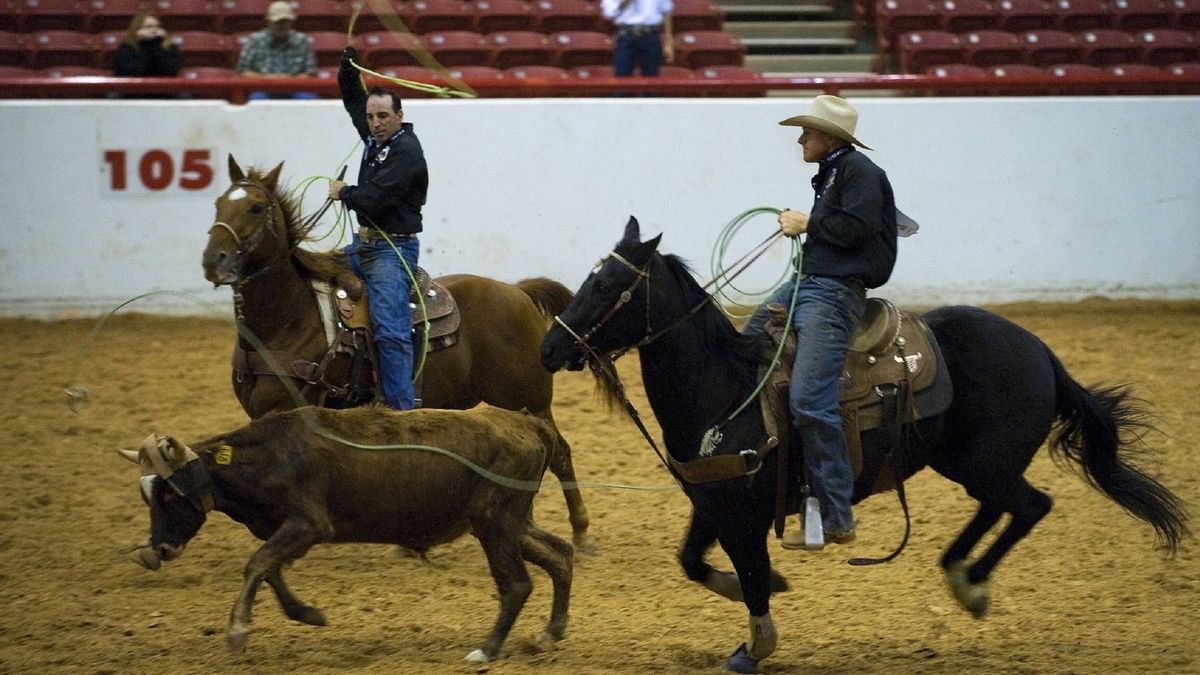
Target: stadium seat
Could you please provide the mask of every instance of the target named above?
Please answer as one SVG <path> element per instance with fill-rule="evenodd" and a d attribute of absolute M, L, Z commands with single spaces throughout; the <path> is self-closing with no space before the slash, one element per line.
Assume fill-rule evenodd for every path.
<path fill-rule="evenodd" d="M 312 39 L 317 66 L 330 66 L 337 65 L 340 61 L 341 54 L 347 45 L 346 31 L 313 31 L 306 34 Z"/>
<path fill-rule="evenodd" d="M 35 70 L 18 66 L 4 65 L 0 65 L 0 78 L 33 78 L 44 77 L 44 74 L 40 71 Z"/>
<path fill-rule="evenodd" d="M 1055 13 L 1055 29 L 1074 33 L 1079 31 L 1111 27 L 1112 23 L 1111 19 L 1112 15 L 1104 0 L 1057 0 L 1053 6 Z"/>
<path fill-rule="evenodd" d="M 355 35 L 366 33 L 391 30 L 394 25 L 398 29 L 401 24 L 406 29 L 411 29 L 409 23 L 408 8 L 403 0 L 387 0 L 385 4 L 391 8 L 391 14 L 384 19 L 375 13 L 375 2 L 367 2 L 363 0 L 351 0 L 349 4 L 350 18 L 354 20 L 353 31 Z"/>
<path fill-rule="evenodd" d="M 988 73 L 985 69 L 967 64 L 957 63 L 953 64 L 942 64 L 928 68 L 923 74 L 939 78 L 955 77 L 982 82 L 987 81 L 989 77 Z M 968 88 L 961 89 L 951 88 L 939 88 L 928 91 L 931 95 L 952 96 L 977 96 L 982 94 L 978 89 Z"/>
<path fill-rule="evenodd" d="M 440 79 L 435 70 L 422 66 L 405 65 L 381 66 L 371 69 L 384 75 L 400 79 L 417 81 L 429 83 L 438 83 Z M 376 80 L 373 76 L 366 76 L 370 84 Z M 391 86 L 388 82 L 384 81 L 379 83 L 384 86 Z"/>
<path fill-rule="evenodd" d="M 1112 0 L 1111 7 L 1113 22 L 1113 27 L 1121 30 L 1133 32 L 1150 29 L 1170 27 L 1172 16 L 1171 12 L 1161 0 Z"/>
<path fill-rule="evenodd" d="M 62 30 L 81 31 L 86 29 L 88 9 L 80 0 L 17 0 L 11 8 L 18 18 L 21 32 L 29 33 L 52 30 Z"/>
<path fill-rule="evenodd" d="M 97 52 L 99 67 L 111 70 L 115 65 L 115 52 L 126 37 L 127 31 L 123 30 L 111 30 L 98 33 L 92 35 L 93 46 Z"/>
<path fill-rule="evenodd" d="M 572 77 L 583 79 L 605 78 L 609 78 L 613 77 L 613 68 L 609 65 L 595 65 L 593 66 L 583 66 L 570 69 L 570 73 Z"/>
<path fill-rule="evenodd" d="M 140 11 L 144 3 L 140 0 L 91 0 L 86 21 L 86 31 L 93 33 L 97 33 L 109 31 L 123 31 L 127 30 L 132 20 Z M 175 29 L 171 26 L 164 26 L 169 32 Z"/>
<path fill-rule="evenodd" d="M 160 19 L 164 27 L 171 33 L 182 31 L 206 31 L 223 32 L 217 5 L 211 0 L 155 0 L 150 7 L 151 11 Z M 265 25 L 265 12 L 260 16 L 259 29 Z"/>
<path fill-rule="evenodd" d="M 940 16 L 929 0 L 879 0 L 875 6 L 876 26 L 876 40 L 877 50 L 881 55 L 893 52 L 900 35 L 907 32 L 926 30 L 938 30 L 940 25 Z"/>
<path fill-rule="evenodd" d="M 28 68 L 31 64 L 31 60 L 27 44 L 27 36 L 21 33 L 12 31 L 0 31 L 0 65 L 12 67 Z"/>
<path fill-rule="evenodd" d="M 103 77 L 110 76 L 111 72 L 95 66 L 75 65 L 61 65 L 45 68 L 41 70 L 43 76 L 51 78 L 76 77 Z"/>
<path fill-rule="evenodd" d="M 608 34 L 594 31 L 560 31 L 549 36 L 550 42 L 554 49 L 553 64 L 567 69 L 583 66 L 612 64 L 613 40 Z"/>
<path fill-rule="evenodd" d="M 1132 83 L 1117 85 L 1107 89 L 1105 93 L 1117 95 L 1154 94 L 1164 95 L 1174 93 L 1175 85 L 1164 83 L 1147 84 L 1143 81 L 1151 77 L 1161 77 L 1165 75 L 1164 69 L 1156 66 L 1138 63 L 1123 63 L 1108 65 L 1104 70 L 1119 77 L 1131 79 Z"/>
<path fill-rule="evenodd" d="M 511 68 L 504 71 L 507 77 L 515 79 L 540 78 L 555 80 L 556 79 L 570 79 L 570 74 L 568 70 L 559 67 L 546 65 L 524 65 Z"/>
<path fill-rule="evenodd" d="M 413 32 L 419 34 L 434 32 L 461 31 L 473 31 L 475 22 L 474 10 L 461 0 L 413 0 L 404 7 L 403 17 L 408 28 Z"/>
<path fill-rule="evenodd" d="M 605 23 L 598 10 L 598 4 L 587 0 L 533 0 L 532 9 L 535 16 L 535 26 L 538 31 L 548 34 L 564 31 L 588 31 L 601 29 Z"/>
<path fill-rule="evenodd" d="M 675 32 L 684 32 L 706 30 L 719 31 L 723 29 L 724 13 L 722 9 L 711 0 L 673 0 L 674 8 L 671 13 L 672 27 Z"/>
<path fill-rule="evenodd" d="M 1023 60 L 1026 64 L 1042 67 L 1054 64 L 1071 63 L 1080 61 L 1081 50 L 1077 41 L 1071 33 L 1059 30 L 1036 30 L 1027 31 L 1020 36 L 1022 47 Z"/>
<path fill-rule="evenodd" d="M 1172 29 L 1145 30 L 1137 35 L 1136 39 L 1140 45 L 1140 62 L 1151 65 L 1164 66 L 1175 63 L 1200 60 L 1195 39 L 1190 32 Z"/>
<path fill-rule="evenodd" d="M 239 33 L 260 31 L 266 27 L 266 15 L 271 0 L 219 0 L 216 5 L 220 30 L 227 35 Z"/>
<path fill-rule="evenodd" d="M 536 29 L 536 23 L 534 14 L 525 0 L 476 0 L 472 3 L 475 19 L 474 30 L 482 34 L 487 34 L 499 31 L 510 31 L 515 30 L 526 31 Z"/>
<path fill-rule="evenodd" d="M 763 76 L 760 71 L 744 66 L 720 65 L 716 65 L 696 69 L 692 72 L 697 79 L 761 79 Z"/>
<path fill-rule="evenodd" d="M 471 31 L 439 31 L 420 36 L 422 43 L 438 63 L 447 68 L 471 66 L 482 66 L 487 64 L 491 51 L 483 36 Z"/>
<path fill-rule="evenodd" d="M 660 66 L 659 77 L 666 79 L 696 79 L 695 71 L 686 67 L 677 65 L 664 64 Z"/>
<path fill-rule="evenodd" d="M 355 39 L 355 43 L 360 52 L 359 64 L 377 71 L 376 66 L 396 66 L 419 65 L 420 63 L 415 54 L 428 49 L 420 38 L 410 33 L 391 33 L 387 31 L 377 31 L 358 35 Z M 344 45 L 344 33 L 342 39 Z"/>
<path fill-rule="evenodd" d="M 504 71 L 490 66 L 480 65 L 465 65 L 463 66 L 458 66 L 448 69 L 448 74 L 453 78 L 461 80 L 504 80 L 508 79 Z"/>
<path fill-rule="evenodd" d="M 734 35 L 720 31 L 691 31 L 676 34 L 674 38 L 674 46 L 677 64 L 693 70 L 713 65 L 743 65 L 746 49 Z"/>
<path fill-rule="evenodd" d="M 170 37 L 180 51 L 183 67 L 198 67 L 202 66 L 231 68 L 235 66 L 239 51 L 232 46 L 221 33 L 209 31 L 179 31 L 171 33 Z"/>
<path fill-rule="evenodd" d="M 297 14 L 294 28 L 302 32 L 327 31 L 339 31 L 345 34 L 347 30 L 351 11 L 349 5 L 341 0 L 290 0 Z"/>
<path fill-rule="evenodd" d="M 239 73 L 235 69 L 209 66 L 199 66 L 183 68 L 179 71 L 179 76 L 188 79 L 239 78 Z"/>
<path fill-rule="evenodd" d="M 1140 58 L 1140 45 L 1131 34 L 1124 31 L 1109 29 L 1097 29 L 1076 34 L 1076 38 L 1081 48 L 1081 59 L 1084 63 L 1102 67 L 1122 63 L 1136 63 Z"/>
<path fill-rule="evenodd" d="M 1018 33 L 1030 30 L 1049 29 L 1055 27 L 1056 15 L 1050 4 L 1045 0 L 1001 0 L 997 5 L 999 16 L 998 28 L 1011 32 Z"/>
<path fill-rule="evenodd" d="M 1019 62 L 1022 57 L 1022 49 L 1020 41 L 1015 34 L 1006 31 L 992 30 L 981 30 L 963 34 L 959 36 L 963 49 L 963 61 L 967 64 L 983 68 L 999 64 Z"/>
<path fill-rule="evenodd" d="M 489 63 L 495 67 L 505 70 L 518 66 L 548 64 L 554 59 L 555 49 L 545 34 L 531 31 L 500 31 L 485 36 L 484 39 L 491 53 Z"/>
<path fill-rule="evenodd" d="M 1183 62 L 1170 65 L 1163 69 L 1167 75 L 1179 78 L 1193 78 L 1200 75 L 1200 62 Z M 1179 84 L 1173 85 L 1172 92 L 1181 95 L 1193 95 L 1200 94 L 1200 84 L 1194 83 L 1180 82 Z"/>
<path fill-rule="evenodd" d="M 79 31 L 59 30 L 38 31 L 27 36 L 25 41 L 29 56 L 28 64 L 31 68 L 44 69 L 61 66 L 70 66 L 83 65 L 97 67 L 99 62 L 95 45 L 90 34 Z"/>
<path fill-rule="evenodd" d="M 939 15 L 939 29 L 950 32 L 959 33 L 996 29 L 999 25 L 999 11 L 987 0 L 939 0 L 934 6 Z"/>
<path fill-rule="evenodd" d="M 1104 69 L 1086 64 L 1074 63 L 1062 63 L 1046 67 L 1046 71 L 1056 77 L 1101 76 L 1108 74 Z M 1051 93 L 1058 95 L 1091 95 L 1108 93 L 1107 85 L 1084 83 L 1086 84 L 1070 84 L 1055 86 Z"/>
<path fill-rule="evenodd" d="M 901 73 L 914 74 L 922 73 L 930 67 L 943 64 L 961 62 L 963 49 L 961 39 L 953 33 L 936 30 L 914 31 L 902 34 L 897 44 L 899 55 L 899 65 Z"/>
<path fill-rule="evenodd" d="M 1196 31 L 1200 30 L 1200 0 L 1170 0 L 1167 7 L 1171 13 L 1171 27 L 1182 30 L 1189 30 Z"/>

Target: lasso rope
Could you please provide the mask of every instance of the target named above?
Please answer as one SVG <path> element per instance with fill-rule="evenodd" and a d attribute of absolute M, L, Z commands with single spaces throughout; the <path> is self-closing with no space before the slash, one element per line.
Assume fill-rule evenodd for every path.
<path fill-rule="evenodd" d="M 714 289 L 713 294 L 718 299 L 717 306 L 732 319 L 747 319 L 749 315 L 736 313 L 731 308 L 735 306 L 757 306 L 787 279 L 797 266 L 792 261 L 798 261 L 800 253 L 799 242 L 793 238 L 791 261 L 767 289 L 747 291 L 733 285 L 732 279 Z M 756 216 L 763 214 L 779 215 L 781 210 L 769 207 L 757 207 L 742 212 L 729 221 L 720 231 L 714 246 L 710 261 L 713 279 L 725 278 L 729 273 L 723 262 L 732 240 L 747 223 Z M 736 301 L 725 292 L 728 288 L 740 294 L 742 298 Z"/>
<path fill-rule="evenodd" d="M 455 97 L 466 98 L 477 98 L 476 92 L 458 78 L 454 76 L 423 47 L 411 48 L 407 50 L 420 64 L 432 70 L 441 78 L 451 84 L 453 88 L 408 80 L 389 76 L 370 70 L 351 60 L 351 64 L 360 71 L 404 87 L 433 94 L 443 98 Z M 382 24 L 393 35 L 412 35 L 387 0 L 368 0 Z M 347 45 L 353 45 L 353 31 L 359 15 L 367 3 L 358 6 L 351 18 L 347 32 Z M 420 41 L 414 41 L 418 46 Z"/>

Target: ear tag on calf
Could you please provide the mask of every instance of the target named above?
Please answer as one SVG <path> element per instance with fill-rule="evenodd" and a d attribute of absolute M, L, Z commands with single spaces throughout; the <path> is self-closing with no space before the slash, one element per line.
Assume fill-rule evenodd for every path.
<path fill-rule="evenodd" d="M 232 461 L 233 448 L 229 445 L 221 445 L 214 454 L 214 463 L 221 465 L 229 465 Z"/>
<path fill-rule="evenodd" d="M 823 533 L 823 528 L 818 499 L 810 496 L 805 499 L 804 544 L 805 549 L 814 550 L 824 549 L 825 543 Z"/>

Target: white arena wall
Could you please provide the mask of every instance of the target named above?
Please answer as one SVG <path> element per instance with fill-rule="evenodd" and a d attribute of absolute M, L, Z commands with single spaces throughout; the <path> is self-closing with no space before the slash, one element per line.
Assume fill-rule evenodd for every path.
<path fill-rule="evenodd" d="M 908 305 L 1075 299 L 1091 295 L 1174 299 L 1200 296 L 1200 97 L 1076 97 L 1072 98 L 867 98 L 855 100 L 861 114 L 858 134 L 891 177 L 899 207 L 923 226 L 916 236 L 901 240 L 899 264 L 882 294 Z M 508 280 L 547 275 L 575 288 L 618 238 L 629 215 L 638 216 L 645 236 L 663 233 L 661 251 L 681 254 L 708 281 L 715 242 L 726 222 L 755 206 L 809 208 L 814 165 L 803 164 L 795 130 L 775 123 L 805 109 L 804 99 L 754 99 L 585 99 L 408 101 L 405 110 L 424 144 L 431 174 L 420 263 L 434 275 L 467 272 Z M 213 289 L 204 282 L 199 259 L 214 215 L 213 200 L 228 186 L 227 153 L 246 165 L 272 166 L 284 160 L 283 180 L 292 187 L 311 176 L 331 176 L 349 155 L 351 183 L 358 170 L 354 131 L 338 101 L 259 102 L 237 107 L 218 101 L 23 101 L 0 101 L 0 314 L 45 317 L 97 314 L 133 298 L 132 311 L 202 313 L 229 311 L 230 289 Z M 736 285 L 747 292 L 769 286 L 786 266 L 788 248 L 778 244 Z M 775 229 L 772 216 L 757 216 L 739 231 L 726 255 L 730 262 Z M 326 192 L 321 180 L 306 193 L 305 212 L 316 210 Z"/>

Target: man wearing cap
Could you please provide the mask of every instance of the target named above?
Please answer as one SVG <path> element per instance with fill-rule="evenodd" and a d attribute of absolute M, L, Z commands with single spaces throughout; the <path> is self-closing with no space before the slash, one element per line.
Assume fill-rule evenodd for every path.
<path fill-rule="evenodd" d="M 816 197 L 810 213 L 785 209 L 777 218 L 781 231 L 790 238 L 804 234 L 800 271 L 759 307 L 743 329 L 747 333 L 761 332 L 770 303 L 790 304 L 794 295 L 793 325 L 797 333 L 797 352 L 789 387 L 789 407 L 803 447 L 811 494 L 819 500 L 825 541 L 838 544 L 852 542 L 856 536 L 851 507 L 853 476 L 839 410 L 839 381 L 850 339 L 865 312 L 866 289 L 881 286 L 889 279 L 897 256 L 897 219 L 893 192 L 885 172 L 855 146 L 871 149 L 854 137 L 859 113 L 846 101 L 836 96 L 824 95 L 814 98 L 808 113 L 783 120 L 778 124 L 803 128 L 799 141 L 805 161 L 820 165 L 811 183 Z M 798 531 L 788 531 L 781 542 L 785 548 L 803 548 L 805 535 Z"/>
<path fill-rule="evenodd" d="M 357 186 L 338 180 L 330 182 L 329 199 L 339 200 L 358 217 L 359 231 L 345 250 L 352 269 L 366 284 L 383 397 L 388 406 L 402 411 L 416 407 L 413 379 L 414 348 L 412 334 L 412 311 L 409 300 L 419 255 L 418 233 L 423 230 L 422 207 L 427 199 L 428 173 L 423 150 L 411 123 L 404 122 L 401 98 L 395 91 L 378 87 L 366 91 L 352 60 L 358 59 L 355 47 L 349 46 L 343 51 L 338 77 L 343 104 L 365 146 L 360 164 Z"/>
<path fill-rule="evenodd" d="M 245 77 L 276 77 L 311 76 L 316 74 L 316 61 L 312 38 L 293 29 L 296 14 L 290 4 L 283 0 L 277 0 L 269 5 L 266 18 L 267 27 L 250 35 L 245 42 L 237 64 L 237 70 Z M 248 95 L 249 99 L 281 98 L 314 99 L 318 97 L 312 92 L 274 93 L 255 91 Z"/>

